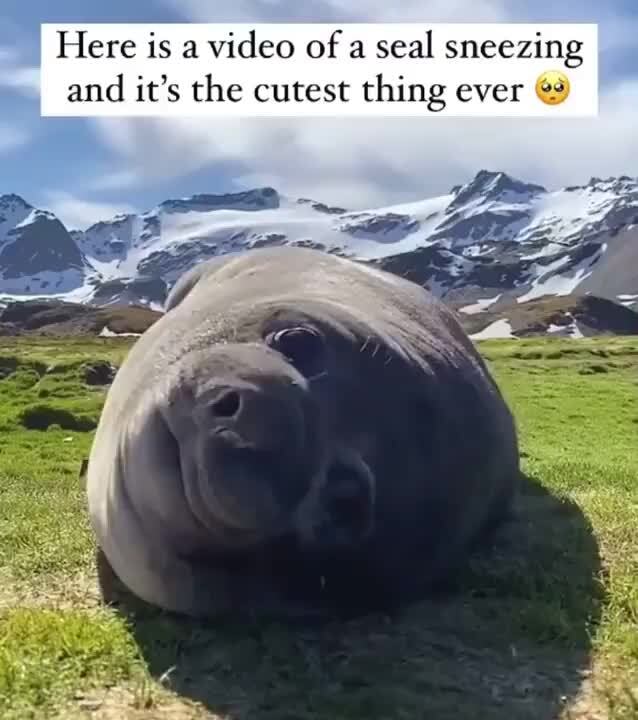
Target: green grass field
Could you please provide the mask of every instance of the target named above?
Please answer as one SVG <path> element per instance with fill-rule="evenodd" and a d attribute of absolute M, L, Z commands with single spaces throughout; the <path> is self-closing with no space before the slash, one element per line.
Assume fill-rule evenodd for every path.
<path fill-rule="evenodd" d="M 306 720 L 459 719 L 501 720 L 566 718 L 638 719 L 638 339 L 491 341 L 480 345 L 516 414 L 521 434 L 524 471 L 532 481 L 519 501 L 515 522 L 503 530 L 492 555 L 473 558 L 456 595 L 411 608 L 397 618 L 370 617 L 317 630 L 293 630 L 278 626 L 206 626 L 146 610 L 133 621 L 101 605 L 96 586 L 92 542 L 79 467 L 88 452 L 105 391 L 83 384 L 83 362 L 105 359 L 118 363 L 128 350 L 123 340 L 17 340 L 0 340 L 0 718 L 206 718 Z"/>

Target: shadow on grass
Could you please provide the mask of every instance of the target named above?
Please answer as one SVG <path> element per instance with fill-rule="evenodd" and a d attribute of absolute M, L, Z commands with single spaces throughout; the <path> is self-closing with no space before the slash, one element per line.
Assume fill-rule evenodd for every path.
<path fill-rule="evenodd" d="M 345 719 L 406 718 L 506 720 L 548 720 L 559 717 L 582 690 L 590 659 L 591 638 L 595 631 L 603 598 L 599 581 L 600 565 L 597 544 L 591 528 L 580 509 L 568 499 L 552 495 L 532 478 L 525 478 L 515 517 L 494 539 L 491 547 L 473 557 L 454 592 L 407 608 L 395 618 L 370 616 L 313 629 L 289 628 L 279 625 L 208 625 L 158 613 L 134 600 L 119 609 L 127 618 L 150 672 L 177 694 L 199 702 L 210 711 L 234 720 L 265 719 Z"/>

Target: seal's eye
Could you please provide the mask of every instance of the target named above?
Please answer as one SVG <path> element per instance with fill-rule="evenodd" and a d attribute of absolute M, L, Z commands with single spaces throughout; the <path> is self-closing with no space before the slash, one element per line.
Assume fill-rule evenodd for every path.
<path fill-rule="evenodd" d="M 314 329 L 307 327 L 296 327 L 278 331 L 269 337 L 269 345 L 274 349 L 283 354 L 296 369 L 307 378 L 315 377 L 325 370 L 324 344 L 321 335 Z"/>

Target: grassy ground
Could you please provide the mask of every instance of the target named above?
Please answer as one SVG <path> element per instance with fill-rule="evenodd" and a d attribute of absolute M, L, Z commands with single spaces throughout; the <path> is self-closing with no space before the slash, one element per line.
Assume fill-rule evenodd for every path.
<path fill-rule="evenodd" d="M 519 503 L 517 518 L 503 533 L 491 557 L 475 558 L 456 596 L 412 608 L 396 619 L 372 617 L 319 631 L 295 631 L 276 626 L 208 627 L 146 611 L 133 622 L 100 605 L 96 588 L 92 544 L 78 469 L 89 448 L 104 392 L 83 384 L 83 362 L 99 359 L 122 360 L 128 347 L 124 340 L 64 341 L 0 340 L 0 716 L 5 720 L 36 717 L 91 718 L 196 718 L 341 720 L 481 718 L 485 720 L 572 718 L 638 719 L 638 338 L 568 341 L 489 341 L 481 346 L 516 413 L 521 431 L 524 469 L 532 481 Z M 26 430 L 35 422 L 48 430 Z"/>

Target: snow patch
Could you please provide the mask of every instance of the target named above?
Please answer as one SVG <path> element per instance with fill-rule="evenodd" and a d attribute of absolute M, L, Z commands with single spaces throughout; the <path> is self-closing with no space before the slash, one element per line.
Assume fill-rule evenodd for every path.
<path fill-rule="evenodd" d="M 101 337 L 137 337 L 141 336 L 141 333 L 117 333 L 110 330 L 106 324 L 98 335 Z"/>
<path fill-rule="evenodd" d="M 575 338 L 580 338 L 584 337 L 576 322 L 572 321 L 569 325 L 560 325 L 550 324 L 547 330 L 547 334 L 552 334 Z"/>
<path fill-rule="evenodd" d="M 473 304 L 469 305 L 459 308 L 459 311 L 468 314 L 474 314 L 478 313 L 483 312 L 487 309 L 493 304 L 500 298 L 502 294 L 500 293 L 492 298 L 479 299 Z"/>
<path fill-rule="evenodd" d="M 564 316 L 572 322 L 564 325 L 550 324 L 547 329 L 547 333 L 550 334 L 577 339 L 585 337 L 581 331 L 577 322 L 572 313 L 566 312 Z"/>
<path fill-rule="evenodd" d="M 511 324 L 509 319 L 504 318 L 495 321 L 479 332 L 469 336 L 472 340 L 495 339 L 512 338 L 516 338 L 512 332 Z"/>
<path fill-rule="evenodd" d="M 569 327 L 569 333 L 571 338 L 579 339 L 584 337 L 583 333 L 581 332 L 577 322 L 574 320 Z"/>
<path fill-rule="evenodd" d="M 616 296 L 619 303 L 625 307 L 633 309 L 633 306 L 637 304 L 638 298 L 638 294 L 620 294 Z"/>
<path fill-rule="evenodd" d="M 39 297 L 52 298 L 68 297 L 76 293 L 83 294 L 86 289 L 84 285 L 85 279 L 84 274 L 81 270 L 72 269 L 62 272 L 44 271 L 34 275 L 22 276 L 15 278 L 3 278 L 0 272 L 0 296 L 5 296 L 15 300 L 28 299 L 34 299 Z"/>
<path fill-rule="evenodd" d="M 562 296 L 571 294 L 579 284 L 592 274 L 591 258 L 586 258 L 578 267 L 571 269 L 572 275 L 562 275 L 556 271 L 569 262 L 569 256 L 564 256 L 550 264 L 533 280 L 531 289 L 526 293 L 517 297 L 517 302 L 520 303 L 546 295 Z"/>

